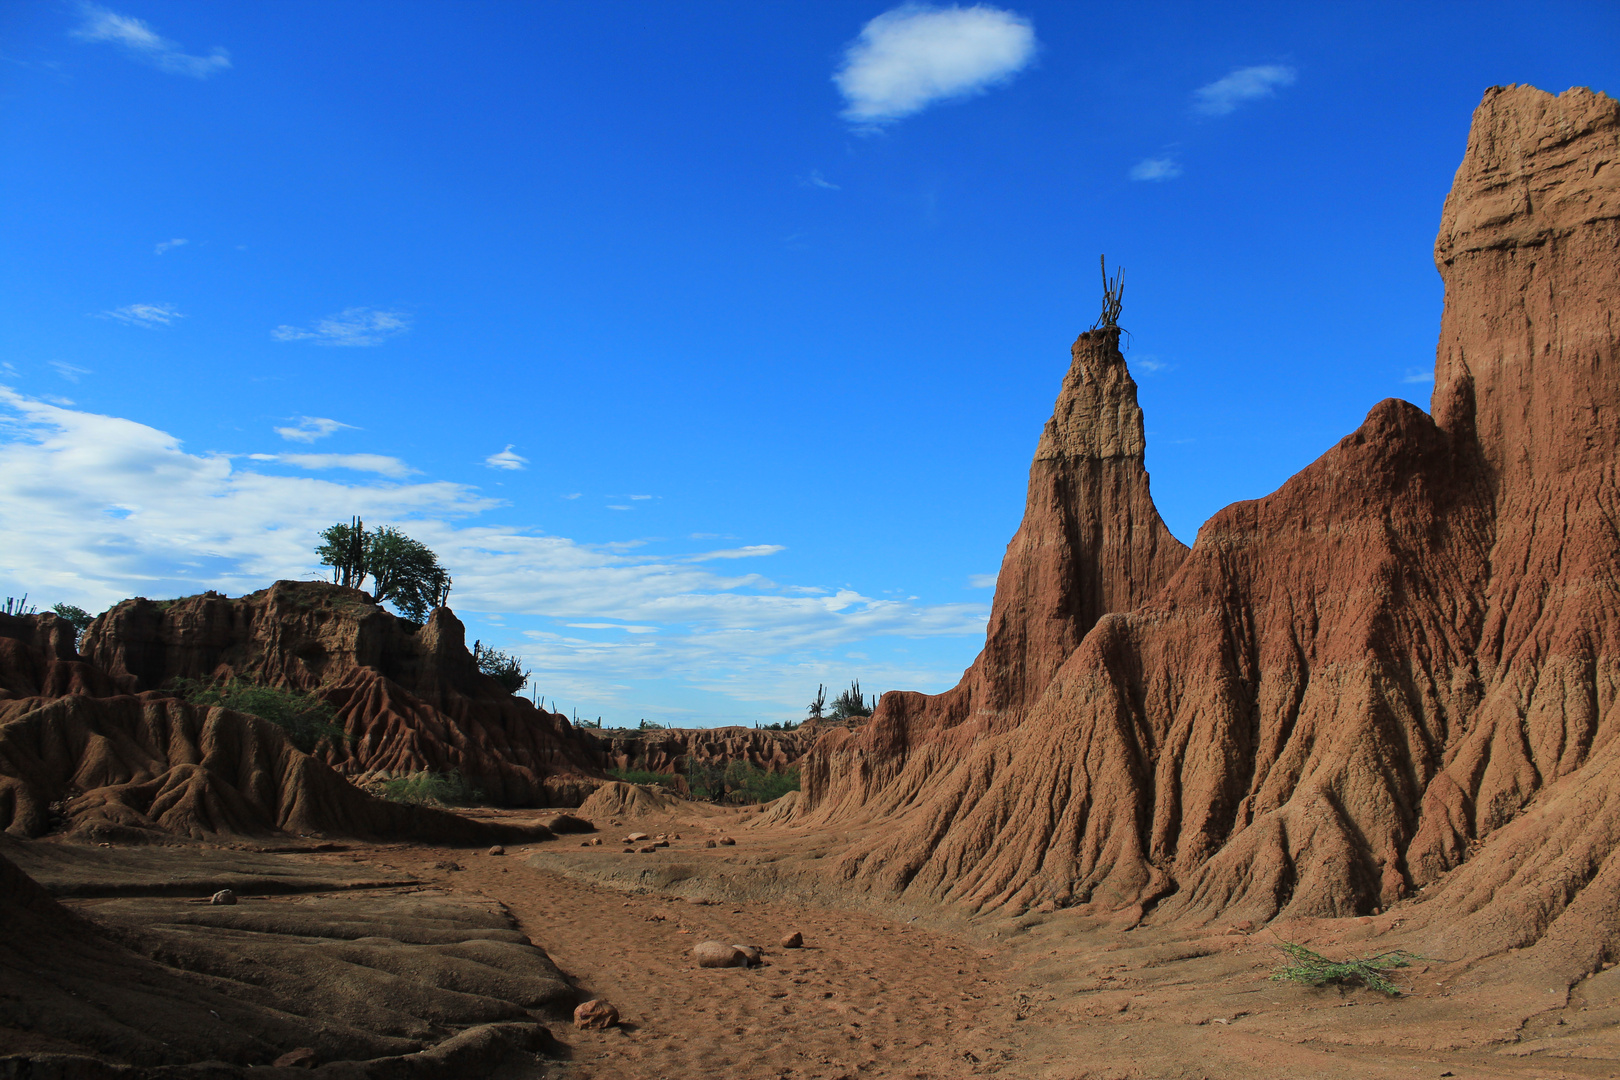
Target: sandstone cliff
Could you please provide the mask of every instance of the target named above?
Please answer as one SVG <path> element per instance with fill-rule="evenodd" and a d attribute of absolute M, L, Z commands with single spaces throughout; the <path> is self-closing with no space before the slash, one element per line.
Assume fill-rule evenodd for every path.
<path fill-rule="evenodd" d="M 148 839 L 159 833 L 193 837 L 328 833 L 348 836 L 437 838 L 448 843 L 545 838 L 546 830 L 493 827 L 427 808 L 397 805 L 375 800 L 290 743 L 280 727 L 227 709 L 192 706 L 163 693 L 121 693 L 114 678 L 73 652 L 73 628 L 52 614 L 0 620 L 0 831 L 25 838 L 65 829 L 90 838 Z"/>
<path fill-rule="evenodd" d="M 336 707 L 348 742 L 322 748 L 323 758 L 341 773 L 357 779 L 456 769 L 497 804 L 576 806 L 602 779 L 592 743 L 560 715 L 541 711 L 479 672 L 464 640 L 464 627 L 448 608 L 438 608 L 418 631 L 383 609 L 361 591 L 325 583 L 284 581 L 236 600 L 208 594 L 162 604 L 140 599 L 125 601 L 95 620 L 80 643 L 86 657 L 131 689 L 156 690 L 176 677 L 209 680 L 238 676 L 251 682 L 317 693 Z"/>
<path fill-rule="evenodd" d="M 887 816 L 893 824 L 842 860 L 842 875 L 875 888 L 991 904 L 1075 906 L 1169 919 L 1362 914 L 1426 887 L 1424 917 L 1451 921 L 1467 949 L 1502 949 L 1543 939 L 1577 969 L 1620 954 L 1620 920 L 1610 904 L 1620 872 L 1620 743 L 1614 739 L 1620 625 L 1616 309 L 1620 296 L 1620 104 L 1598 93 L 1510 87 L 1485 94 L 1444 216 L 1435 254 L 1447 288 L 1432 415 L 1394 399 L 1375 406 L 1361 427 L 1271 495 L 1218 512 L 1188 553 L 1165 534 L 1148 496 L 1134 393 L 1112 343 L 1084 334 L 1033 466 L 1025 519 L 1002 566 L 986 647 L 958 687 L 942 695 L 887 694 L 866 731 L 825 736 L 806 759 L 804 805 L 810 824 Z"/>

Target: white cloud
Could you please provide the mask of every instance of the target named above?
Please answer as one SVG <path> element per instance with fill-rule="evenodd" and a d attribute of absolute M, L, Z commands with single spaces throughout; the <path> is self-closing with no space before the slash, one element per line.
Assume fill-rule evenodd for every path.
<path fill-rule="evenodd" d="M 354 471 L 375 473 L 393 478 L 401 479 L 416 472 L 400 459 L 383 455 L 363 453 L 345 454 L 252 454 L 247 456 L 252 460 L 268 462 L 278 462 L 309 470 L 344 469 Z"/>
<path fill-rule="evenodd" d="M 825 179 L 818 170 L 813 170 L 800 181 L 801 186 L 818 188 L 828 190 L 841 190 L 841 186 Z"/>
<path fill-rule="evenodd" d="M 1182 174 L 1182 167 L 1174 158 L 1161 157 L 1144 159 L 1131 168 L 1128 175 L 1130 179 L 1140 181 L 1162 181 L 1176 178 Z"/>
<path fill-rule="evenodd" d="M 155 246 L 155 254 L 161 255 L 174 248 L 188 244 L 188 240 L 184 238 L 176 238 L 166 241 L 158 242 Z"/>
<path fill-rule="evenodd" d="M 988 574 L 978 574 L 970 575 L 968 587 L 973 589 L 990 588 L 994 588 L 997 582 L 998 575 L 993 573 Z"/>
<path fill-rule="evenodd" d="M 335 346 L 373 346 L 410 329 L 410 316 L 401 312 L 354 307 L 319 320 L 312 330 L 283 324 L 272 331 L 272 337 L 279 341 L 311 341 L 316 344 Z"/>
<path fill-rule="evenodd" d="M 1291 85 L 1296 79 L 1295 69 L 1279 65 L 1263 65 L 1237 69 L 1220 79 L 1197 89 L 1193 94 L 1195 111 L 1212 116 L 1226 115 L 1232 112 L 1241 104 L 1273 95 L 1277 88 Z"/>
<path fill-rule="evenodd" d="M 654 626 L 647 626 L 613 623 L 589 622 L 572 622 L 564 624 L 570 628 L 600 630 L 618 630 L 634 634 L 656 633 L 659 628 Z"/>
<path fill-rule="evenodd" d="M 576 492 L 560 496 L 566 500 L 578 500 L 582 495 L 582 493 Z"/>
<path fill-rule="evenodd" d="M 174 319 L 186 317 L 168 304 L 133 304 L 102 312 L 97 317 L 116 319 L 130 325 L 136 325 L 151 328 L 160 325 L 170 325 Z"/>
<path fill-rule="evenodd" d="M 633 501 L 641 501 L 650 500 L 654 497 L 650 495 L 641 495 L 633 494 L 628 496 L 629 499 Z"/>
<path fill-rule="evenodd" d="M 81 376 L 91 374 L 91 370 L 60 361 L 51 361 L 49 365 L 62 377 L 73 383 L 79 383 Z"/>
<path fill-rule="evenodd" d="M 491 455 L 485 459 L 485 463 L 488 467 L 506 470 L 522 470 L 528 463 L 528 459 L 515 453 L 513 444 L 508 444 L 503 451 Z"/>
<path fill-rule="evenodd" d="M 776 702 L 791 688 L 849 677 L 821 657 L 884 637 L 929 638 L 982 635 L 987 612 L 983 604 L 932 605 L 870 598 L 845 587 L 832 595 L 776 586 L 757 573 L 724 573 L 704 560 L 740 558 L 721 551 L 689 557 L 582 543 L 529 528 L 469 521 L 501 505 L 464 485 L 442 482 L 343 481 L 258 470 L 249 459 L 187 451 L 176 437 L 138 422 L 50 405 L 0 386 L 0 520 L 29 522 L 0 545 L 0 589 L 21 588 L 96 610 L 135 593 L 160 598 L 215 588 L 237 595 L 281 578 L 310 578 L 320 573 L 312 554 L 320 529 L 357 514 L 370 523 L 396 525 L 437 552 L 455 578 L 454 606 L 461 612 L 556 621 L 520 648 L 527 664 L 544 674 L 547 695 L 566 693 L 605 709 L 631 680 L 658 679 L 742 701 Z M 959 670 L 885 667 L 877 662 L 859 673 L 864 684 L 915 687 L 950 685 Z M 602 641 L 569 635 L 567 623 L 610 624 L 625 632 Z M 774 544 L 736 550 L 761 557 L 781 549 Z"/>
<path fill-rule="evenodd" d="M 137 58 L 167 72 L 202 79 L 232 66 L 226 49 L 218 47 L 212 48 L 206 57 L 186 54 L 179 44 L 161 37 L 140 19 L 116 13 L 97 4 L 83 3 L 80 9 L 84 20 L 73 32 L 74 36 L 86 41 L 111 43 L 123 47 Z"/>
<path fill-rule="evenodd" d="M 312 443 L 321 438 L 329 436 L 340 430 L 360 430 L 353 426 L 328 418 L 301 416 L 296 426 L 274 428 L 275 432 L 285 440 L 308 443 Z"/>
<path fill-rule="evenodd" d="M 703 561 L 715 559 L 732 559 L 756 557 L 773 555 L 787 549 L 782 545 L 751 545 L 739 548 L 719 550 L 688 557 L 693 561 Z"/>
<path fill-rule="evenodd" d="M 1402 381 L 1407 384 L 1433 384 L 1435 377 L 1433 369 L 1408 369 Z"/>
<path fill-rule="evenodd" d="M 975 94 L 1012 77 L 1034 58 L 1036 43 L 1031 21 L 1016 14 L 982 4 L 971 7 L 938 8 L 908 3 L 877 16 L 864 26 L 858 39 L 846 49 L 843 65 L 832 77 L 847 102 L 843 117 L 867 126 L 890 122 L 919 111 L 936 102 Z"/>
<path fill-rule="evenodd" d="M 1173 369 L 1174 365 L 1161 361 L 1153 353 L 1133 358 L 1129 363 L 1129 367 L 1134 370 L 1139 370 L 1149 374 L 1155 374 Z"/>

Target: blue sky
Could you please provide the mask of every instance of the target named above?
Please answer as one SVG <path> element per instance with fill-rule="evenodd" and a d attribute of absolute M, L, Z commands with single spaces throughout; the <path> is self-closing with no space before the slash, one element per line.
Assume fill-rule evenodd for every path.
<path fill-rule="evenodd" d="M 1608 3 L 1268 5 L 1042 3 L 951 8 L 854 3 L 116 3 L 0 6 L 0 593 L 101 609 L 125 596 L 249 591 L 279 577 L 314 577 L 314 533 L 355 512 L 431 543 L 457 580 L 451 602 L 474 636 L 525 655 L 547 700 L 610 723 L 743 724 L 801 716 L 818 683 L 937 691 L 952 685 L 980 647 L 993 576 L 1021 514 L 1028 464 L 1078 333 L 1096 317 L 1099 252 L 1125 268 L 1129 360 L 1141 387 L 1155 500 L 1183 541 L 1221 505 L 1269 492 L 1394 395 L 1427 407 L 1442 291 L 1430 257 L 1441 204 L 1483 89 L 1501 82 L 1620 91 L 1620 7 Z"/>

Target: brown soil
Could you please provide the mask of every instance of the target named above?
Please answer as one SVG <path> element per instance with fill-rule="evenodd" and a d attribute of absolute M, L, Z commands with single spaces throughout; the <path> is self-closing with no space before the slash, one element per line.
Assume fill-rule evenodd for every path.
<path fill-rule="evenodd" d="M 772 825 L 749 827 L 753 814 L 686 805 L 696 812 L 662 822 L 682 837 L 654 854 L 623 855 L 618 843 L 583 849 L 572 836 L 493 857 L 480 851 L 412 844 L 369 845 L 303 860 L 418 878 L 432 896 L 502 908 L 574 984 L 576 999 L 606 998 L 625 1019 L 620 1029 L 582 1032 L 555 1018 L 546 1022 L 561 1045 L 544 1075 L 582 1080 L 888 1077 L 947 1078 L 994 1075 L 1045 1080 L 1323 1078 L 1592 1078 L 1620 1073 L 1620 971 L 1600 973 L 1567 992 L 1528 969 L 1508 976 L 1500 966 L 1422 960 L 1396 977 L 1407 993 L 1394 999 L 1363 989 L 1309 989 L 1268 979 L 1279 958 L 1273 942 L 1295 939 L 1336 955 L 1425 946 L 1408 932 L 1417 904 L 1401 904 L 1381 917 L 1281 922 L 1268 927 L 1134 928 L 1069 911 L 965 918 L 959 910 L 867 902 L 840 889 L 825 872 L 841 851 L 870 837 Z M 688 953 L 706 940 L 764 946 L 765 965 L 755 969 L 700 969 Z M 792 929 L 805 934 L 805 949 L 783 950 L 777 942 Z M 737 837 L 736 847 L 708 849 L 702 843 L 721 834 Z M 528 811 L 480 814 L 520 822 Z"/>

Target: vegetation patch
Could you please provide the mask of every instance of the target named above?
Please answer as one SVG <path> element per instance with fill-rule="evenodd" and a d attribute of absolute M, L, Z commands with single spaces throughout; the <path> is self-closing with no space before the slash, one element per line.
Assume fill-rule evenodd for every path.
<path fill-rule="evenodd" d="M 483 799 L 483 792 L 474 786 L 458 771 L 453 769 L 443 772 L 424 771 L 382 781 L 373 785 L 374 793 L 389 801 L 413 805 L 448 806 L 463 806 L 475 804 Z"/>
<path fill-rule="evenodd" d="M 799 769 L 795 766 L 782 773 L 775 773 L 743 761 L 733 761 L 722 767 L 715 764 L 692 766 L 686 777 L 694 800 L 733 803 L 765 803 L 800 789 Z"/>
<path fill-rule="evenodd" d="M 346 733 L 336 722 L 336 712 L 330 704 L 313 694 L 247 683 L 233 678 L 221 683 L 209 683 L 193 679 L 177 678 L 170 682 L 170 688 L 182 699 L 199 706 L 218 706 L 258 717 L 283 729 L 295 747 L 306 753 L 312 753 L 321 739 L 346 740 Z"/>
<path fill-rule="evenodd" d="M 674 786 L 676 779 L 673 775 L 660 773 L 642 769 L 614 769 L 608 771 L 608 775 L 622 782 L 638 785 L 649 785 Z"/>
<path fill-rule="evenodd" d="M 1293 982 L 1315 987 L 1331 984 L 1352 986 L 1359 985 L 1393 996 L 1399 996 L 1401 991 L 1388 977 L 1389 972 L 1409 966 L 1412 961 L 1425 958 L 1401 949 L 1365 957 L 1334 961 L 1302 945 L 1285 942 L 1276 947 L 1288 957 L 1288 962 L 1276 968 L 1271 975 L 1272 980 Z"/>

